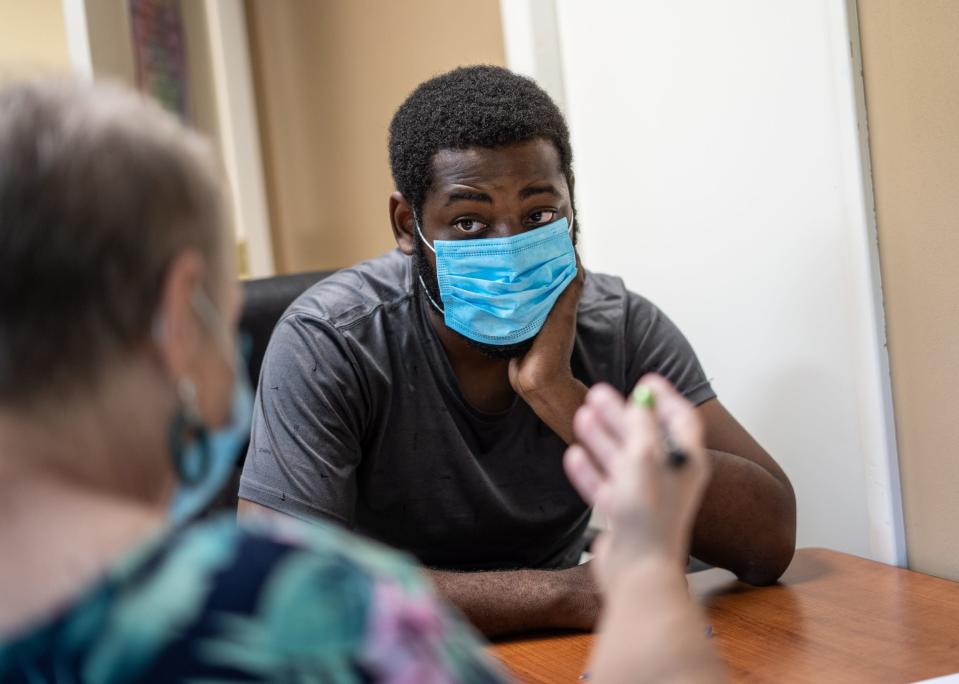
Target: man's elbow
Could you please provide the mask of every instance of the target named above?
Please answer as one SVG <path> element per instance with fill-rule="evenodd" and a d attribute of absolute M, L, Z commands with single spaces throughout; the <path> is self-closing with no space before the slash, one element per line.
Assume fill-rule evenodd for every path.
<path fill-rule="evenodd" d="M 769 519 L 774 522 L 763 537 L 763 542 L 748 559 L 742 571 L 737 574 L 740 580 L 752 585 L 761 586 L 773 584 L 784 574 L 794 556 L 796 541 L 796 509 L 795 498 L 792 488 L 786 483 L 779 508 Z"/>
<path fill-rule="evenodd" d="M 794 536 L 791 541 L 785 541 L 772 548 L 765 548 L 762 554 L 756 556 L 749 560 L 742 572 L 738 573 L 738 578 L 745 583 L 756 586 L 762 586 L 774 584 L 782 577 L 792 560 L 795 550 Z"/>

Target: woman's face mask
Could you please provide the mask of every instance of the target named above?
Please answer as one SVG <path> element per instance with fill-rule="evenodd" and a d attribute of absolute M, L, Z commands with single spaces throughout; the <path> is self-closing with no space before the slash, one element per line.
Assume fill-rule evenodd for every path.
<path fill-rule="evenodd" d="M 181 404 L 171 424 L 170 443 L 174 466 L 179 481 L 169 508 L 169 517 L 177 525 L 194 517 L 208 507 L 229 480 L 242 448 L 249 438 L 253 401 L 253 395 L 247 373 L 243 343 L 234 351 L 230 342 L 232 336 L 207 295 L 199 289 L 192 299 L 193 308 L 217 344 L 228 367 L 232 369 L 234 381 L 230 417 L 224 426 L 212 429 L 205 425 L 196 410 L 195 391 L 191 382 L 186 390 L 181 382 Z"/>

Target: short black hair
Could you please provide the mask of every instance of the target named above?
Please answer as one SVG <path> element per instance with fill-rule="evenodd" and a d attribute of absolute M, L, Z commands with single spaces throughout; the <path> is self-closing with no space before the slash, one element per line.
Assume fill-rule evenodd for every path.
<path fill-rule="evenodd" d="M 495 148 L 540 138 L 551 141 L 558 151 L 561 165 L 572 195 L 573 187 L 572 154 L 567 125 L 560 110 L 547 93 L 532 80 L 497 66 L 479 65 L 458 68 L 420 84 L 397 109 L 390 124 L 389 147 L 391 170 L 396 187 L 419 215 L 428 190 L 432 183 L 432 162 L 435 154 L 444 149 Z"/>

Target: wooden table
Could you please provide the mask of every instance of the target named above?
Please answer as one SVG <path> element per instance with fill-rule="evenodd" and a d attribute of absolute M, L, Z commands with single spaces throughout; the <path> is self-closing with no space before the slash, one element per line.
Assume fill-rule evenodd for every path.
<path fill-rule="evenodd" d="M 759 589 L 737 582 L 731 573 L 714 569 L 689 576 L 691 588 L 707 608 L 713 632 L 713 642 L 725 660 L 732 681 L 811 682 L 909 682 L 959 671 L 959 584 L 824 549 L 799 550 L 779 585 Z M 498 643 L 491 648 L 521 682 L 576 682 L 584 669 L 593 636 L 579 634 L 528 638 Z"/>

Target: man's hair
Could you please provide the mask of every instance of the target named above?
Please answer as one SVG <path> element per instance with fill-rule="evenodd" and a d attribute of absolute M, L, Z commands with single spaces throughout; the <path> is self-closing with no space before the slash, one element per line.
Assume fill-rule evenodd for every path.
<path fill-rule="evenodd" d="M 445 149 L 494 148 L 541 138 L 553 142 L 559 154 L 561 169 L 573 193 L 572 155 L 568 129 L 561 112 L 545 91 L 533 81 L 500 67 L 483 65 L 458 68 L 420 84 L 401 105 L 393 116 L 389 133 L 389 148 L 391 168 L 395 185 L 419 216 L 428 190 L 432 183 L 432 161 L 436 153 Z"/>
<path fill-rule="evenodd" d="M 208 284 L 221 275 L 226 223 L 218 170 L 206 143 L 153 103 L 120 87 L 57 81 L 15 84 L 0 91 L 0 403 L 21 405 L 96 385 L 106 367 L 141 346 L 150 334 L 167 269 L 178 254 L 193 247 L 206 258 Z"/>

